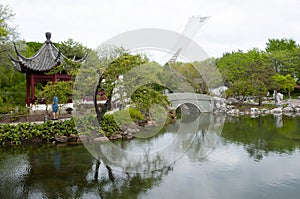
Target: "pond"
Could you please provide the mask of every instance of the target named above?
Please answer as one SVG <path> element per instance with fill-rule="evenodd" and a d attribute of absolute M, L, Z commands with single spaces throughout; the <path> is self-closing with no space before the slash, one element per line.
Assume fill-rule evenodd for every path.
<path fill-rule="evenodd" d="M 300 117 L 276 116 L 261 116 L 253 119 L 248 116 L 236 118 L 206 114 L 202 114 L 197 117 L 189 118 L 184 118 L 163 128 L 162 132 L 156 134 L 150 138 L 139 138 L 129 141 L 118 141 L 111 143 L 87 146 L 83 145 L 65 145 L 29 147 L 0 148 L 0 198 L 173 198 L 226 198 L 230 199 L 239 198 L 280 198 L 299 199 L 300 191 Z M 121 149 L 128 152 L 123 154 L 116 149 Z M 100 161 L 95 160 L 96 154 Z"/>

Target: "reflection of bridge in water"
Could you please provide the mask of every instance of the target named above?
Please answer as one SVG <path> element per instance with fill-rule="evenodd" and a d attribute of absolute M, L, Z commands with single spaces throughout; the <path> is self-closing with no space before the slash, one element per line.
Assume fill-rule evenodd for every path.
<path fill-rule="evenodd" d="M 166 95 L 171 102 L 175 110 L 181 106 L 184 105 L 188 106 L 190 109 L 194 109 L 192 108 L 195 107 L 201 112 L 213 112 L 214 108 L 214 100 L 211 96 L 203 94 L 189 93 L 172 93 L 170 94 L 166 94 Z"/>
<path fill-rule="evenodd" d="M 179 158 L 186 154 L 191 159 L 203 159 L 215 146 L 221 133 L 225 120 L 225 116 L 219 116 L 209 113 L 203 113 L 191 118 L 190 115 L 183 115 L 181 119 L 172 124 L 168 125 L 162 133 L 156 133 L 153 137 L 145 139 L 137 138 L 128 142 L 120 142 L 96 143 L 86 146 L 92 154 L 107 165 L 129 172 L 148 172 L 161 169 L 174 163 Z"/>

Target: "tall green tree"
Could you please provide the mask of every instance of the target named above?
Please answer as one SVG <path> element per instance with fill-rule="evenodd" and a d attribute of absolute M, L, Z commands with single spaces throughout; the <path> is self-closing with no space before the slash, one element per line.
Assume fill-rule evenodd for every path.
<path fill-rule="evenodd" d="M 229 89 L 226 93 L 239 99 L 243 102 L 247 96 L 251 95 L 257 97 L 260 105 L 262 97 L 267 95 L 268 90 L 272 89 L 274 87 L 274 83 L 272 77 L 275 73 L 274 69 L 266 62 L 266 54 L 263 52 L 256 49 L 252 49 L 245 53 L 241 51 L 226 54 L 221 58 L 217 60 L 217 65 L 222 74 L 225 81 Z"/>
<path fill-rule="evenodd" d="M 76 41 L 72 40 L 74 39 L 69 38 L 68 40 L 61 42 L 60 41 L 57 45 L 59 49 L 67 58 L 77 60 L 83 58 L 85 55 L 86 54 L 91 51 L 91 50 L 80 43 Z"/>
<path fill-rule="evenodd" d="M 297 45 L 296 41 L 295 41 L 291 39 L 269 39 L 268 43 L 266 45 L 266 50 L 268 57 L 267 61 L 274 67 L 275 72 L 280 74 L 281 75 L 285 76 L 285 75 L 289 74 L 295 79 L 300 77 L 300 54 L 299 45 Z"/>
<path fill-rule="evenodd" d="M 100 114 L 100 118 L 102 118 L 106 111 L 111 108 L 111 104 L 113 95 L 113 90 L 118 86 L 117 81 L 117 80 L 119 76 L 124 74 L 128 71 L 135 67 L 139 66 L 147 62 L 148 60 L 143 59 L 140 55 L 131 55 L 127 53 L 124 53 L 123 55 L 119 57 L 114 60 L 109 65 L 102 73 L 101 80 L 99 86 L 99 88 L 105 91 L 105 94 L 107 98 L 107 100 Z"/>
<path fill-rule="evenodd" d="M 297 46 L 296 41 L 292 39 L 288 39 L 285 38 L 281 39 L 269 39 L 267 43 L 266 44 L 266 52 L 272 52 L 286 50 L 293 50 L 298 47 Z"/>
<path fill-rule="evenodd" d="M 277 90 L 281 90 L 284 93 L 288 93 L 289 98 L 290 98 L 290 94 L 292 90 L 293 91 L 296 84 L 296 82 L 294 78 L 289 74 L 285 75 L 285 76 L 278 74 L 277 74 L 273 76 L 274 81 L 276 82 L 276 86 Z"/>

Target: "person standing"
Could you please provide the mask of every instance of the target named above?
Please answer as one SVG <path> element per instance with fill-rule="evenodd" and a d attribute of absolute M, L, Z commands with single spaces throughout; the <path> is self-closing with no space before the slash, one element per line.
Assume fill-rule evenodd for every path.
<path fill-rule="evenodd" d="M 58 118 L 58 97 L 56 96 L 54 96 L 53 101 L 52 108 L 53 120 L 57 120 Z"/>

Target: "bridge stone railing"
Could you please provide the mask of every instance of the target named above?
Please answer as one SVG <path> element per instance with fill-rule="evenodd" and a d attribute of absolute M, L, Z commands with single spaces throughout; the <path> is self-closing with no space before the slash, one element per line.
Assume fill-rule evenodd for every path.
<path fill-rule="evenodd" d="M 211 96 L 203 94 L 189 93 L 173 93 L 169 94 L 166 94 L 166 95 L 171 102 L 174 109 L 176 109 L 180 106 L 184 104 L 192 104 L 196 106 L 200 111 L 201 112 L 213 112 L 214 108 L 214 100 Z"/>

